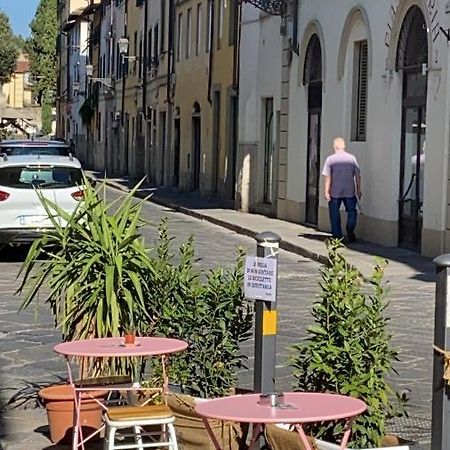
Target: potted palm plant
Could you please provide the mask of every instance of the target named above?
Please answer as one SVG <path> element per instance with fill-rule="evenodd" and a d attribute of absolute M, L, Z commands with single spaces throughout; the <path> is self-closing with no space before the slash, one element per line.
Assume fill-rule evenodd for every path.
<path fill-rule="evenodd" d="M 37 305 L 39 297 L 43 295 L 54 316 L 55 326 L 61 330 L 63 340 L 125 335 L 126 328 L 132 326 L 136 333 L 149 329 L 152 320 L 146 308 L 147 281 L 154 268 L 138 230 L 142 224 L 140 214 L 143 200 L 137 203 L 133 201 L 134 190 L 123 198 L 109 203 L 105 203 L 105 185 L 95 189 L 84 179 L 83 200 L 71 215 L 44 197 L 40 197 L 53 224 L 53 229 L 32 244 L 18 275 L 21 281 L 17 292 L 24 295 L 22 309 Z M 82 377 L 116 374 L 133 374 L 137 370 L 130 362 L 118 359 L 113 361 L 95 362 Z M 70 386 L 66 386 L 67 396 L 73 404 L 73 395 Z M 45 398 L 49 393 L 43 390 L 40 395 Z M 72 427 L 70 421 L 66 427 Z M 98 409 L 99 417 L 102 410 Z"/>

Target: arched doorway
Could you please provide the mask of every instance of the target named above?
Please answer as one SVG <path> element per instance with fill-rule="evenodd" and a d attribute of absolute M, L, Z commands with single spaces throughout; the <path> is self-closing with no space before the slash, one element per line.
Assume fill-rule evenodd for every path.
<path fill-rule="evenodd" d="M 318 219 L 319 192 L 320 168 L 320 147 L 321 125 L 322 99 L 322 54 L 320 42 L 317 34 L 313 34 L 310 39 L 306 50 L 303 83 L 308 86 L 308 130 L 307 153 L 307 172 L 306 195 L 305 222 L 313 225 L 317 225 Z"/>
<path fill-rule="evenodd" d="M 200 179 L 201 157 L 201 114 L 200 105 L 196 101 L 193 106 L 192 117 L 192 148 L 191 153 L 192 155 L 191 160 L 192 190 L 198 190 L 200 186 Z"/>
<path fill-rule="evenodd" d="M 425 152 L 426 124 L 427 74 L 428 48 L 427 28 L 423 14 L 419 7 L 413 5 L 406 15 L 400 32 L 397 50 L 396 68 L 403 71 L 402 116 L 401 143 L 399 207 L 399 222 L 398 243 L 400 247 L 420 251 L 423 220 L 423 203 Z"/>

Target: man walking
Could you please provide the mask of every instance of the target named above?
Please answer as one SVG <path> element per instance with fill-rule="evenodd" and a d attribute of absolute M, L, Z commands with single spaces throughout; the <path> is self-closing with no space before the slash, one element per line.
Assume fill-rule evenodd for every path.
<path fill-rule="evenodd" d="M 344 138 L 338 137 L 333 140 L 334 153 L 327 158 L 324 165 L 322 173 L 325 177 L 325 196 L 328 203 L 330 220 L 333 238 L 343 238 L 342 232 L 339 208 L 343 202 L 347 215 L 346 229 L 349 243 L 356 241 L 355 231 L 357 220 L 357 197 L 361 198 L 361 181 L 360 170 L 356 158 L 351 154 L 346 151 Z"/>

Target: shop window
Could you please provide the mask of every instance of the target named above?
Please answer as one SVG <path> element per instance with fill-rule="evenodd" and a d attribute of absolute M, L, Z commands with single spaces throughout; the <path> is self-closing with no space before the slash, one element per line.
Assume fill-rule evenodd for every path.
<path fill-rule="evenodd" d="M 354 53 L 353 89 L 352 116 L 352 141 L 366 141 L 367 111 L 368 83 L 368 47 L 367 40 L 363 40 L 361 41 L 355 42 Z"/>

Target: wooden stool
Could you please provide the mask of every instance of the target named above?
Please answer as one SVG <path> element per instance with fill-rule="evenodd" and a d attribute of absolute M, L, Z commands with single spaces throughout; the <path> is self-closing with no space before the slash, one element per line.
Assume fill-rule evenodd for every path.
<path fill-rule="evenodd" d="M 105 416 L 106 428 L 104 444 L 104 450 L 137 449 L 141 450 L 149 448 L 157 448 L 166 447 L 170 450 L 178 450 L 178 447 L 173 423 L 175 419 L 173 413 L 167 405 L 147 405 L 145 406 L 120 406 L 108 408 Z M 121 438 L 134 437 L 136 443 L 116 443 L 116 431 L 120 429 L 125 429 L 133 427 L 134 433 L 120 433 Z M 159 426 L 162 428 L 158 431 L 143 431 L 142 426 Z M 143 437 L 149 437 L 151 441 L 144 443 Z M 159 440 L 154 438 L 159 436 Z"/>

